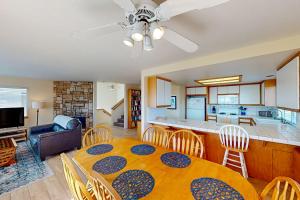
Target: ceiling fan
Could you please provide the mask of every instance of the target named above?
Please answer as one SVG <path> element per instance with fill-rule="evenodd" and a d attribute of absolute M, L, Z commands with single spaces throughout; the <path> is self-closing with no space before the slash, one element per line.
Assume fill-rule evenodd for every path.
<path fill-rule="evenodd" d="M 162 38 L 188 53 L 194 52 L 198 50 L 198 45 L 192 41 L 165 26 L 161 26 L 160 22 L 168 21 L 173 17 L 196 9 L 200 10 L 206 8 L 212 7 L 230 1 L 228 0 L 167 0 L 158 5 L 151 0 L 112 0 L 125 11 L 125 21 L 92 28 L 83 32 L 95 35 L 103 35 L 122 30 L 126 31 L 126 35 L 124 38 L 123 43 L 132 48 L 136 42 L 142 42 L 144 51 L 151 51 L 153 48 L 153 40 L 158 40 Z"/>

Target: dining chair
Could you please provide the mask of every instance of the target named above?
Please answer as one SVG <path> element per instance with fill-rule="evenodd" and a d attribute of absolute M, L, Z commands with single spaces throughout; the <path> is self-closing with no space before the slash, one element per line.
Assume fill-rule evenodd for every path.
<path fill-rule="evenodd" d="M 286 199 L 292 200 L 297 199 L 295 200 L 300 200 L 300 185 L 294 180 L 288 177 L 277 177 L 274 179 L 269 183 L 266 186 L 259 197 L 263 200 L 269 199 L 270 196 L 271 198 L 271 200 L 288 200 Z M 280 184 L 283 183 L 282 185 Z"/>
<path fill-rule="evenodd" d="M 88 191 L 87 187 L 82 181 L 75 169 L 71 161 L 64 152 L 63 154 L 62 152 L 61 156 L 64 172 L 67 183 L 72 195 L 75 200 L 92 200 L 92 194 Z"/>
<path fill-rule="evenodd" d="M 96 125 L 96 126 L 88 130 L 84 135 L 82 142 L 82 146 L 84 147 L 92 145 L 99 143 L 111 142 L 112 140 L 112 130 L 108 127 L 104 125 Z"/>
<path fill-rule="evenodd" d="M 121 198 L 119 195 L 111 185 L 98 173 L 94 171 L 93 171 L 91 175 L 88 178 L 92 186 L 93 193 L 95 196 L 96 200 L 121 200 Z"/>
<path fill-rule="evenodd" d="M 165 128 L 159 126 L 153 125 L 151 125 L 151 126 L 147 128 L 143 134 L 142 139 L 143 142 L 148 142 L 153 144 L 159 146 L 166 148 L 167 146 L 168 138 L 168 134 Z"/>
<path fill-rule="evenodd" d="M 168 148 L 172 149 L 174 151 L 189 155 L 194 156 L 201 158 L 203 158 L 204 148 L 203 142 L 200 136 L 194 133 L 194 132 L 190 130 L 186 130 L 182 129 L 184 130 L 180 130 L 173 132 L 168 141 Z"/>
<path fill-rule="evenodd" d="M 224 147 L 225 151 L 222 165 L 223 164 L 224 166 L 228 165 L 242 170 L 242 174 L 245 178 L 249 178 L 248 177 L 247 169 L 244 156 L 244 152 L 247 152 L 249 143 L 249 136 L 246 130 L 243 128 L 239 126 L 235 125 L 225 125 L 221 127 L 219 131 L 219 135 L 222 147 Z"/>

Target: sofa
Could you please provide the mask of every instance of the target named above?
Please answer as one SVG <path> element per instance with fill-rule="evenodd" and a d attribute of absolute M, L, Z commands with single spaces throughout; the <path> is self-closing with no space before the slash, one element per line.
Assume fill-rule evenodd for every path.
<path fill-rule="evenodd" d="M 80 149 L 81 147 L 82 129 L 80 121 L 77 119 L 62 115 L 57 115 L 54 119 L 53 123 L 51 124 L 44 125 L 31 127 L 29 130 L 29 140 L 32 147 L 35 153 L 39 156 L 43 162 L 47 156 L 59 154 L 59 153 L 76 149 Z"/>

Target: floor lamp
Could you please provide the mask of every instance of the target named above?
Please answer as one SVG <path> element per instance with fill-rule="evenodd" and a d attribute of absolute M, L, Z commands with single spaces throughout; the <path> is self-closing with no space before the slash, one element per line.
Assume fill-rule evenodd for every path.
<path fill-rule="evenodd" d="M 32 108 L 37 110 L 36 124 L 38 127 L 39 114 L 39 110 L 43 108 L 44 107 L 44 103 L 39 101 L 33 101 L 32 104 Z"/>

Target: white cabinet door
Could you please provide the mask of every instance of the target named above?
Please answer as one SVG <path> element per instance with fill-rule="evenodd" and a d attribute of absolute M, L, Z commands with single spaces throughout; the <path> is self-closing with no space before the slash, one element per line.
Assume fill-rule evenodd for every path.
<path fill-rule="evenodd" d="M 291 61 L 277 72 L 277 99 L 277 106 L 280 107 L 288 108 L 293 109 L 298 109 L 300 108 L 299 103 L 299 57 L 297 57 Z"/>
<path fill-rule="evenodd" d="M 157 92 L 156 96 L 157 106 L 161 106 L 165 105 L 165 94 L 164 96 L 165 90 L 165 81 L 161 79 L 157 79 L 157 88 L 156 92 Z"/>
<path fill-rule="evenodd" d="M 205 87 L 199 87 L 195 88 L 195 93 L 198 95 L 206 95 L 207 93 L 207 88 Z"/>
<path fill-rule="evenodd" d="M 171 105 L 171 89 L 172 85 L 171 87 L 171 82 L 167 81 L 164 81 L 164 96 L 165 100 L 164 101 L 164 105 Z"/>
<path fill-rule="evenodd" d="M 196 88 L 187 88 L 187 95 L 195 95 L 196 93 Z"/>
<path fill-rule="evenodd" d="M 209 104 L 217 104 L 218 103 L 217 100 L 217 96 L 218 88 L 216 87 L 210 87 L 209 90 Z"/>
<path fill-rule="evenodd" d="M 240 104 L 256 105 L 260 104 L 260 84 L 252 84 L 250 85 L 241 85 L 240 88 Z"/>
<path fill-rule="evenodd" d="M 218 87 L 218 94 L 238 94 L 239 92 L 239 86 L 221 86 L 223 87 Z"/>

